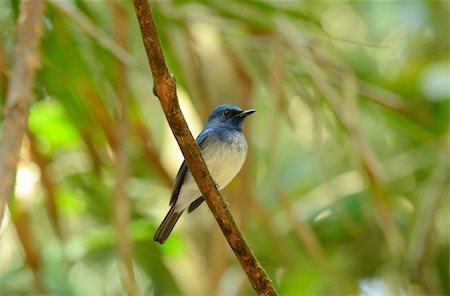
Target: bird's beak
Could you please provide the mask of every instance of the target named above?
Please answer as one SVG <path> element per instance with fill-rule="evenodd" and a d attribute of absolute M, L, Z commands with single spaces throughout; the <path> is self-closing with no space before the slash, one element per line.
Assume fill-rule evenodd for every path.
<path fill-rule="evenodd" d="M 244 118 L 245 117 L 257 111 L 254 109 L 250 109 L 248 110 L 242 111 L 242 112 L 236 115 L 236 117 Z"/>

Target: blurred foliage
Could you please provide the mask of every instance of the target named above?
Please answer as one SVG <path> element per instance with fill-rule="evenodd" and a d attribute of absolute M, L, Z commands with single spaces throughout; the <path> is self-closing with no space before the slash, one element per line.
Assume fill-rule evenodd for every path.
<path fill-rule="evenodd" d="M 258 110 L 246 123 L 245 131 L 249 144 L 248 160 L 239 176 L 222 192 L 253 250 L 273 280 L 281 295 L 359 294 L 366 295 L 449 294 L 449 154 L 448 145 L 449 101 L 449 2 L 441 1 L 152 1 L 167 63 L 177 81 L 181 104 L 194 135 L 199 132 L 210 111 L 218 104 L 229 103 Z M 40 69 L 35 86 L 36 103 L 30 108 L 29 129 L 22 148 L 15 193 L 0 231 L 0 295 L 29 295 L 39 293 L 55 295 L 124 295 L 121 281 L 114 214 L 118 158 L 123 157 L 130 161 L 125 190 L 132 206 L 128 231 L 133 244 L 132 255 L 137 285 L 143 295 L 252 295 L 253 291 L 205 205 L 183 217 L 165 246 L 152 243 L 152 236 L 168 208 L 171 183 L 182 158 L 156 98 L 152 95 L 152 81 L 133 7 L 128 1 L 50 1 L 46 2 Z M 0 1 L 1 49 L 1 83 L 0 102 L 4 104 L 19 11 L 18 1 Z M 128 133 L 119 133 L 121 110 L 126 110 Z M 126 41 L 117 38 L 124 29 Z M 120 149 L 120 143 L 126 143 L 126 150 Z"/>

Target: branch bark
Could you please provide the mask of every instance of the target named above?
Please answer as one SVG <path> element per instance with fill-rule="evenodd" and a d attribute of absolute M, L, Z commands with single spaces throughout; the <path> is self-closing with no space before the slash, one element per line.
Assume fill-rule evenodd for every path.
<path fill-rule="evenodd" d="M 202 157 L 200 150 L 189 130 L 179 106 L 176 90 L 176 83 L 174 78 L 170 75 L 166 65 L 155 23 L 153 17 L 152 12 L 147 0 L 133 0 L 137 17 L 140 27 L 143 40 L 154 81 L 154 93 L 159 99 L 167 120 L 184 156 L 189 169 L 197 183 L 200 190 L 222 231 L 240 263 L 255 291 L 260 295 L 278 295 L 271 281 L 261 265 L 256 259 L 226 206 L 211 177 Z"/>
<path fill-rule="evenodd" d="M 42 35 L 41 20 L 43 15 L 44 5 L 43 0 L 36 0 L 32 1 L 21 1 L 21 12 L 18 21 L 18 34 L 17 42 L 15 46 L 14 66 L 11 74 L 9 86 L 6 97 L 5 114 L 5 118 L 1 134 L 0 145 L 0 225 L 3 218 L 5 208 L 12 191 L 14 183 L 15 172 L 22 140 L 26 129 L 28 114 L 28 105 L 33 101 L 32 90 L 34 82 L 35 72 L 39 64 L 39 54 L 38 47 L 40 39 Z"/>

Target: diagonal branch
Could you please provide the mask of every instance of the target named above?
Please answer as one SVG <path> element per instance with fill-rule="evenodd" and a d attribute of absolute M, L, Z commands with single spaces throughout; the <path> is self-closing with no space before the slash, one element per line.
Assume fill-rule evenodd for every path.
<path fill-rule="evenodd" d="M 270 279 L 262 267 L 253 254 L 250 248 L 236 224 L 230 212 L 228 211 L 223 199 L 215 186 L 205 164 L 198 146 L 190 132 L 179 106 L 176 90 L 175 78 L 171 77 L 167 68 L 161 46 L 158 34 L 151 10 L 146 0 L 134 0 L 134 4 L 142 35 L 144 44 L 146 50 L 154 81 L 154 93 L 159 99 L 167 120 L 184 156 L 190 171 L 197 183 L 199 188 L 209 207 L 222 230 L 230 246 L 233 250 L 255 291 L 260 295 L 278 295 Z"/>
<path fill-rule="evenodd" d="M 37 146 L 37 141 L 35 135 L 33 134 L 27 128 L 26 135 L 30 143 L 30 150 L 32 157 L 33 161 L 37 164 L 40 170 L 41 174 L 41 181 L 42 185 L 46 192 L 47 198 L 47 206 L 49 214 L 50 221 L 58 237 L 62 240 L 64 239 L 64 234 L 62 228 L 59 210 L 57 205 L 56 196 L 56 192 L 55 185 L 50 176 L 47 169 L 48 165 L 48 161 L 45 156 L 40 153 Z"/>
<path fill-rule="evenodd" d="M 41 20 L 43 15 L 44 5 L 43 0 L 37 0 L 33 1 L 21 1 L 20 16 L 18 20 L 18 36 L 15 48 L 14 65 L 11 74 L 6 98 L 5 113 L 5 118 L 1 134 L 0 145 L 0 225 L 1 223 L 6 205 L 13 189 L 15 172 L 22 140 L 26 129 L 28 114 L 28 106 L 33 100 L 32 94 L 35 72 L 39 64 L 39 54 L 38 47 L 40 39 L 42 35 Z"/>
<path fill-rule="evenodd" d="M 40 295 L 48 295 L 48 294 L 43 277 L 42 268 L 43 264 L 41 255 L 34 239 L 32 232 L 30 228 L 30 221 L 28 213 L 24 212 L 23 206 L 18 203 L 14 210 L 13 209 L 14 214 L 13 215 L 14 219 L 12 220 L 16 229 L 17 234 L 21 247 L 22 245 L 24 256 L 24 262 L 30 269 L 32 273 L 36 292 Z"/>

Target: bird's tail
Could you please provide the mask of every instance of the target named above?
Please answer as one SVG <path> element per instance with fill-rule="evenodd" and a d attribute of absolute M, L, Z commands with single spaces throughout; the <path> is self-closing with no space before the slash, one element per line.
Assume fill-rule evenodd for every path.
<path fill-rule="evenodd" d="M 183 211 L 179 212 L 174 211 L 175 205 L 174 203 L 165 217 L 161 224 L 158 228 L 154 236 L 153 240 L 162 244 L 164 243 L 172 231 L 174 227 L 181 215 L 182 215 Z"/>

